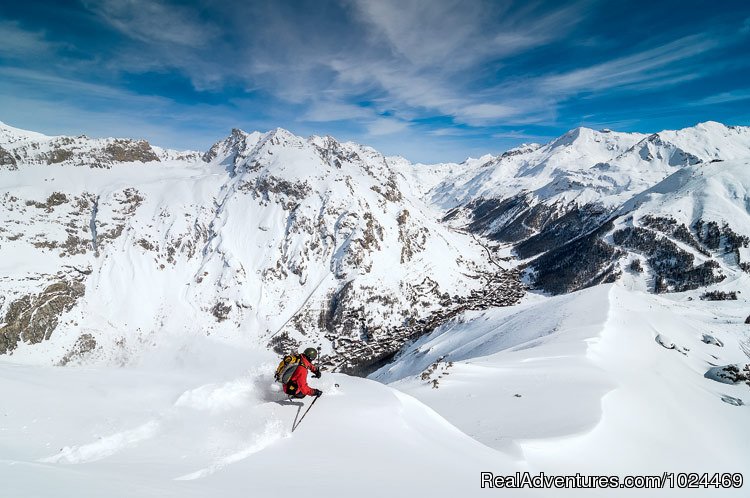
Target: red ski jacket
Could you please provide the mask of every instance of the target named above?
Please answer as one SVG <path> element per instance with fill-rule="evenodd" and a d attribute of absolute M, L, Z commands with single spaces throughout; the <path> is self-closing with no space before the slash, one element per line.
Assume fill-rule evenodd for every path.
<path fill-rule="evenodd" d="M 318 369 L 303 355 L 301 355 L 301 362 L 294 371 L 288 382 L 282 386 L 285 393 L 293 395 L 298 393 L 307 396 L 313 396 L 315 391 L 307 385 L 307 380 L 308 370 L 317 373 Z M 290 390 L 290 385 L 294 388 Z"/>

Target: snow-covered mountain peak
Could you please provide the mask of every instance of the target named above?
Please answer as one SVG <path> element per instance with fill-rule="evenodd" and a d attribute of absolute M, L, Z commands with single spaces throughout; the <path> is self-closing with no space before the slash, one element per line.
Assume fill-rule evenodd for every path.
<path fill-rule="evenodd" d="M 710 121 L 679 130 L 668 130 L 657 133 L 662 140 L 673 144 L 687 153 L 691 154 L 704 161 L 719 159 L 727 160 L 744 158 L 750 155 L 750 127 L 734 126 L 727 126 L 720 123 Z"/>
<path fill-rule="evenodd" d="M 205 162 L 212 162 L 234 164 L 237 159 L 242 159 L 247 156 L 252 149 L 257 145 L 264 135 L 256 131 L 249 133 L 234 127 L 229 136 L 215 143 L 209 150 L 204 153 L 202 157 Z"/>
<path fill-rule="evenodd" d="M 717 131 L 726 130 L 732 128 L 722 123 L 715 121 L 710 120 L 698 123 L 695 128 L 704 130 L 709 131 Z"/>
<path fill-rule="evenodd" d="M 262 141 L 265 142 L 269 142 L 273 145 L 280 146 L 289 145 L 299 147 L 308 141 L 304 138 L 300 137 L 283 128 L 277 127 L 266 134 Z"/>
<path fill-rule="evenodd" d="M 580 139 L 584 140 L 589 139 L 597 133 L 596 131 L 591 129 L 580 126 L 572 129 L 562 135 L 549 144 L 550 148 L 553 148 L 571 145 Z"/>
<path fill-rule="evenodd" d="M 562 148 L 571 148 L 576 150 L 579 155 L 594 154 L 601 157 L 602 153 L 610 155 L 612 151 L 621 150 L 625 144 L 631 144 L 636 142 L 641 139 L 644 135 L 633 133 L 627 133 L 608 131 L 599 131 L 585 127 L 578 127 L 569 131 L 541 148 L 545 150 L 549 156 L 560 153 L 571 154 L 571 152 L 559 151 L 555 149 Z"/>
<path fill-rule="evenodd" d="M 312 135 L 308 138 L 308 142 L 311 144 L 324 149 L 329 148 L 335 148 L 341 145 L 339 141 L 334 137 L 330 135 L 323 135 L 325 136 L 317 135 Z"/>
<path fill-rule="evenodd" d="M 524 154 L 528 154 L 535 151 L 539 149 L 542 145 L 538 143 L 524 143 L 518 146 L 507 150 L 500 155 L 501 158 L 515 156 Z M 487 157 L 486 155 L 481 157 Z M 489 156 L 490 158 L 493 156 Z"/>

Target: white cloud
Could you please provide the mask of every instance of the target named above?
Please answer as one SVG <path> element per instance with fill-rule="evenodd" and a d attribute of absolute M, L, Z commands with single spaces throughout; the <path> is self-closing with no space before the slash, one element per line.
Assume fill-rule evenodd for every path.
<path fill-rule="evenodd" d="M 84 5 L 122 33 L 135 39 L 146 42 L 164 42 L 191 47 L 198 47 L 206 44 L 221 32 L 215 27 L 202 21 L 199 14 L 185 5 L 171 5 L 158 0 L 84 0 Z"/>
<path fill-rule="evenodd" d="M 472 132 L 461 128 L 447 127 L 449 128 L 439 128 L 428 131 L 427 134 L 437 137 L 460 137 L 464 136 L 471 135 Z"/>
<path fill-rule="evenodd" d="M 397 119 L 389 118 L 379 118 L 372 121 L 367 124 L 367 133 L 371 136 L 377 136 L 388 135 L 400 132 L 408 128 L 408 123 Z"/>
<path fill-rule="evenodd" d="M 510 130 L 508 131 L 498 132 L 491 135 L 492 138 L 499 139 L 516 139 L 534 141 L 540 141 L 553 138 L 552 136 L 548 136 L 536 134 L 532 134 L 519 130 Z"/>
<path fill-rule="evenodd" d="M 744 89 L 735 90 L 711 95 L 696 101 L 690 103 L 689 106 L 699 106 L 714 105 L 740 101 L 750 99 L 750 90 Z"/>
<path fill-rule="evenodd" d="M 354 120 L 373 117 L 373 110 L 342 102 L 330 101 L 313 101 L 308 107 L 306 112 L 300 117 L 300 121 L 323 122 L 345 120 Z"/>
<path fill-rule="evenodd" d="M 24 59 L 30 57 L 37 57 L 52 54 L 56 49 L 60 47 L 60 44 L 54 44 L 45 40 L 43 32 L 29 31 L 22 29 L 17 22 L 4 20 L 0 20 L 0 56 L 11 59 Z"/>
<path fill-rule="evenodd" d="M 538 81 L 541 90 L 550 93 L 566 95 L 581 91 L 593 91 L 637 85 L 646 85 L 651 88 L 670 85 L 694 76 L 695 67 L 683 63 L 721 46 L 723 42 L 715 37 L 703 34 L 684 37 L 663 45 L 623 57 L 556 75 L 545 76 Z"/>
<path fill-rule="evenodd" d="M 582 19 L 587 3 L 581 1 L 544 11 L 549 6 L 529 3 L 519 5 L 509 1 L 415 0 L 407 2 L 396 0 L 349 0 L 360 18 L 374 29 L 371 35 L 375 43 L 385 41 L 396 54 L 406 59 L 411 65 L 421 68 L 429 67 L 449 72 L 459 70 L 484 61 L 510 56 L 529 48 L 549 43 L 563 35 Z"/>
<path fill-rule="evenodd" d="M 500 104 L 483 103 L 481 104 L 475 104 L 466 106 L 462 111 L 461 114 L 465 119 L 488 120 L 495 120 L 509 117 L 518 114 L 518 110 L 512 106 Z"/>

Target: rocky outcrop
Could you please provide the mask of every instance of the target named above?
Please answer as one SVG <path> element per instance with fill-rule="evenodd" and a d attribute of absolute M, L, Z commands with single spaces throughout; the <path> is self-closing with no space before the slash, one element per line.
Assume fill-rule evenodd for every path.
<path fill-rule="evenodd" d="M 17 169 L 18 164 L 49 165 L 70 165 L 94 168 L 110 168 L 119 163 L 142 162 L 158 162 L 163 159 L 187 159 L 196 154 L 191 152 L 179 153 L 175 151 L 155 150 L 146 140 L 118 139 L 109 138 L 103 139 L 91 139 L 85 136 L 73 137 L 28 137 L 0 147 L 0 168 Z"/>
<path fill-rule="evenodd" d="M 12 352 L 17 346 L 20 341 L 33 344 L 48 340 L 57 327 L 60 316 L 73 308 L 79 298 L 84 295 L 85 287 L 81 282 L 74 280 L 60 280 L 49 285 L 39 294 L 28 294 L 16 299 L 8 305 L 6 313 L 3 320 L 4 324 L 0 329 L 0 354 Z"/>
<path fill-rule="evenodd" d="M 119 162 L 131 162 L 138 161 L 143 162 L 160 161 L 160 159 L 156 154 L 149 143 L 143 139 L 137 141 L 116 139 L 105 147 L 104 151 L 110 161 Z"/>
<path fill-rule="evenodd" d="M 732 384 L 744 383 L 750 388 L 750 364 L 738 365 L 730 365 L 713 367 L 705 373 L 704 377 L 721 383 Z"/>
<path fill-rule="evenodd" d="M 11 153 L 4 149 L 5 148 L 0 147 L 0 169 L 17 170 L 17 162 Z"/>
<path fill-rule="evenodd" d="M 40 202 L 31 200 L 26 201 L 26 206 L 32 206 L 38 209 L 42 209 L 48 213 L 52 213 L 55 207 L 62 205 L 68 202 L 68 198 L 64 193 L 58 192 L 54 192 L 44 202 Z"/>

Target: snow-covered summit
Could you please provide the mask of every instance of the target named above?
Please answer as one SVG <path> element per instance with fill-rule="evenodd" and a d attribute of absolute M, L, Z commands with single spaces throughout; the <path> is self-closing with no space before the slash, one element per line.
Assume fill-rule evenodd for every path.
<path fill-rule="evenodd" d="M 524 191 L 537 193 L 538 197 L 550 202 L 562 201 L 567 202 L 578 198 L 587 200 L 593 196 L 602 196 L 598 192 L 607 181 L 598 176 L 587 178 L 593 165 L 609 161 L 624 152 L 646 136 L 641 134 L 608 132 L 604 133 L 580 126 L 545 145 L 531 144 L 512 149 L 479 164 L 473 163 L 446 178 L 432 190 L 431 199 L 446 210 L 480 198 L 507 198 Z"/>
<path fill-rule="evenodd" d="M 258 132 L 248 133 L 236 128 L 233 128 L 230 135 L 226 138 L 214 144 L 202 157 L 204 161 L 209 162 L 214 161 L 223 162 L 228 161 L 232 163 L 239 157 L 242 158 L 242 155 L 247 153 L 254 148 L 264 135 Z"/>
<path fill-rule="evenodd" d="M 521 146 L 481 163 L 467 163 L 433 188 L 430 195 L 432 200 L 446 210 L 479 199 L 505 199 L 522 192 L 532 193 L 536 200 L 549 204 L 574 202 L 579 205 L 595 202 L 611 206 L 618 205 L 630 196 L 651 186 L 683 166 L 711 160 L 740 158 L 750 156 L 750 128 L 724 125 L 716 122 L 705 122 L 692 127 L 674 131 L 664 131 L 648 135 L 637 133 L 621 133 L 608 130 L 598 131 L 584 127 L 575 128 L 543 146 Z"/>

